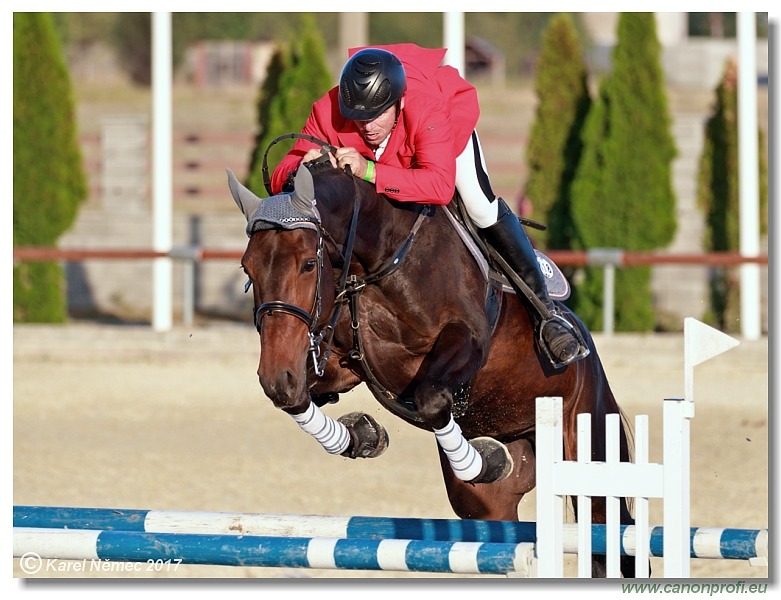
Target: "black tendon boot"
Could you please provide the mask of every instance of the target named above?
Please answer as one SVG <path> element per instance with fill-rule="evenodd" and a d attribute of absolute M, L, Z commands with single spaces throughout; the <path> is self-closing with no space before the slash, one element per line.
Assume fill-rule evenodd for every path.
<path fill-rule="evenodd" d="M 588 355 L 589 351 L 578 332 L 568 320 L 566 320 L 549 296 L 544 279 L 540 271 L 536 256 L 530 241 L 518 219 L 502 199 L 498 198 L 499 205 L 497 223 L 481 230 L 485 239 L 504 262 L 505 271 L 511 270 L 515 273 L 506 273 L 512 286 L 520 297 L 527 298 L 535 312 L 539 315 L 539 319 L 535 319 L 538 337 L 551 362 L 557 367 L 562 367 Z"/>

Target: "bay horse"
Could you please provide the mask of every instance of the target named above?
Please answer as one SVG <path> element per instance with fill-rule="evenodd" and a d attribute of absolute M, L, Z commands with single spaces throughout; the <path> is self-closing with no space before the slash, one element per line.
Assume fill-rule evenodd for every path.
<path fill-rule="evenodd" d="M 364 382 L 383 406 L 410 424 L 434 432 L 449 501 L 458 518 L 518 521 L 518 503 L 535 485 L 535 399 L 540 396 L 563 397 L 564 459 L 576 459 L 576 414 L 591 412 L 593 433 L 592 461 L 605 460 L 604 421 L 606 413 L 621 413 L 590 335 L 578 318 L 562 305 L 579 328 L 591 352 L 586 358 L 562 368 L 554 368 L 540 347 L 526 303 L 487 277 L 445 213 L 446 207 L 396 202 L 375 191 L 374 186 L 326 163 L 299 167 L 292 192 L 259 198 L 227 171 L 230 191 L 246 218 L 249 241 L 241 261 L 254 297 L 254 321 L 260 337 L 259 381 L 267 397 L 333 454 L 354 458 L 379 456 L 388 444 L 386 430 L 366 413 L 351 413 L 334 421 L 319 408 Z M 593 523 L 605 523 L 605 500 L 593 499 Z M 630 461 L 627 439 L 628 426 L 622 418 L 621 461 Z M 634 577 L 633 557 L 622 557 L 622 575 Z M 594 557 L 594 576 L 605 576 L 605 557 Z M 622 499 L 621 522 L 633 523 L 626 501 Z"/>

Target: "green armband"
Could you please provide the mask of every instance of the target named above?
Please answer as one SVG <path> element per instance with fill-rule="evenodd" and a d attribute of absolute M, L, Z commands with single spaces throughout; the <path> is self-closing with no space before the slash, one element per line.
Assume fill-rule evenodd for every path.
<path fill-rule="evenodd" d="M 367 165 L 366 172 L 363 178 L 364 181 L 370 182 L 374 174 L 375 169 L 375 165 L 374 162 L 369 160 L 368 162 L 367 160 Z"/>

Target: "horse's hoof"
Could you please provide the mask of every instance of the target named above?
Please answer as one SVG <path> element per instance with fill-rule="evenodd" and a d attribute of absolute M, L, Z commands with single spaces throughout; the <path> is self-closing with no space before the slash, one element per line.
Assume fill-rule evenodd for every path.
<path fill-rule="evenodd" d="M 506 446 L 500 442 L 490 437 L 479 437 L 468 441 L 478 452 L 483 460 L 483 466 L 479 475 L 467 483 L 491 483 L 505 479 L 510 475 L 513 469 L 514 463 L 512 456 Z"/>
<path fill-rule="evenodd" d="M 389 438 L 385 429 L 373 418 L 366 413 L 354 412 L 341 416 L 338 421 L 347 427 L 351 437 L 351 442 L 348 448 L 342 455 L 351 458 L 373 458 L 382 454 L 387 448 L 389 444 Z"/>

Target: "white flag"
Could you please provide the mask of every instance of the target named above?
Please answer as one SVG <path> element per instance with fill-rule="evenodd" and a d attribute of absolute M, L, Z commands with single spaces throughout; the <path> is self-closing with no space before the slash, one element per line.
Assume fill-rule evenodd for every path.
<path fill-rule="evenodd" d="M 684 322 L 685 359 L 689 366 L 693 367 L 714 357 L 738 345 L 740 342 L 726 334 L 691 317 L 687 317 Z"/>

